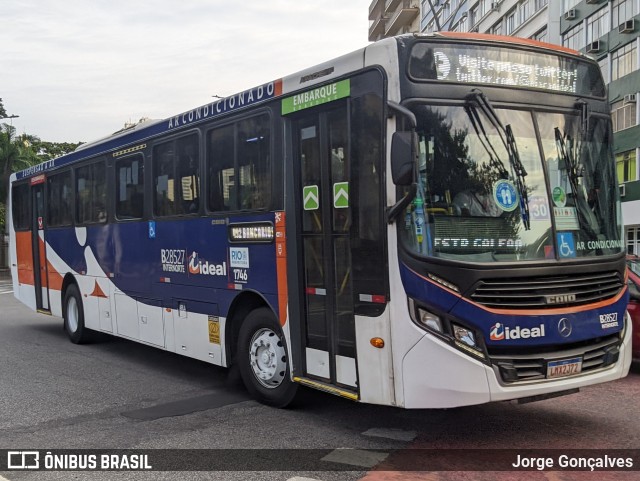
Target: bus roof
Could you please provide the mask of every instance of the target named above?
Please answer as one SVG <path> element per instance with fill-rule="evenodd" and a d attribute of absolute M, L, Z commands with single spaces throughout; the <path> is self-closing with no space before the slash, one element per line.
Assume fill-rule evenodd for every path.
<path fill-rule="evenodd" d="M 279 79 L 204 105 L 165 119 L 142 122 L 132 127 L 123 129 L 105 137 L 91 141 L 78 147 L 74 152 L 15 173 L 17 180 L 46 172 L 86 158 L 102 155 L 115 150 L 114 157 L 130 153 L 130 146 L 140 145 L 144 142 L 161 134 L 189 127 L 242 109 L 251 105 L 262 103 L 300 89 L 303 82 L 310 86 L 364 66 L 364 51 L 373 48 L 382 47 L 403 38 L 431 39 L 435 38 L 448 40 L 488 42 L 534 47 L 585 58 L 580 52 L 561 46 L 523 38 L 474 33 L 440 32 L 424 34 L 413 33 L 379 40 L 360 49 L 342 56 L 289 75 Z"/>
<path fill-rule="evenodd" d="M 441 37 L 450 39 L 465 40 L 476 40 L 497 42 L 506 43 L 511 45 L 532 46 L 538 48 L 542 48 L 556 52 L 560 52 L 570 54 L 576 56 L 584 56 L 581 52 L 559 45 L 548 43 L 526 38 L 481 33 L 465 32 L 436 32 L 438 33 L 418 35 L 423 36 Z"/>

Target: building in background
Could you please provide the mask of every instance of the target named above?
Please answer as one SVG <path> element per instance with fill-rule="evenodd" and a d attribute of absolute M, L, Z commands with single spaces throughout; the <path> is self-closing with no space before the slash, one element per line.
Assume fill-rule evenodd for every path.
<path fill-rule="evenodd" d="M 406 32 L 428 33 L 442 30 L 510 35 L 564 45 L 592 56 L 599 62 L 606 82 L 613 116 L 614 148 L 621 197 L 627 252 L 640 255 L 640 180 L 638 158 L 640 151 L 640 114 L 636 105 L 640 94 L 640 15 L 640 0 L 422 0 L 418 1 L 400 0 L 373 0 L 369 9 L 370 29 L 368 39 L 372 41 Z"/>
<path fill-rule="evenodd" d="M 613 116 L 614 148 L 622 205 L 623 218 L 625 225 L 625 236 L 628 253 L 640 254 L 640 184 L 637 161 L 640 145 L 640 129 L 637 105 L 637 97 L 640 90 L 640 72 L 638 68 L 638 61 L 640 29 L 640 0 L 614 0 L 610 1 L 586 0 L 564 0 L 560 24 L 563 45 L 585 52 L 598 60 L 604 77 L 608 85 L 608 94 Z"/>
<path fill-rule="evenodd" d="M 369 41 L 374 41 L 401 34 L 419 31 L 420 7 L 419 0 L 373 0 L 369 7 L 369 18 L 370 22 L 369 33 Z"/>

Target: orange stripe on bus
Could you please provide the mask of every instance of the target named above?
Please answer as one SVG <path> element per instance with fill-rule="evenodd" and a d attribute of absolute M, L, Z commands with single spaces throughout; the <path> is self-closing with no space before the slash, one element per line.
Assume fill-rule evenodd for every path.
<path fill-rule="evenodd" d="M 277 278 L 279 318 L 281 326 L 286 325 L 287 315 L 288 292 L 287 277 L 286 239 L 285 228 L 285 212 L 276 212 L 275 216 L 276 238 L 275 246 L 276 252 L 276 266 Z"/>
<path fill-rule="evenodd" d="M 16 232 L 16 245 L 18 278 L 19 284 L 35 285 L 33 270 L 33 258 L 31 236 L 32 234 L 30 230 L 25 232 Z"/>
<path fill-rule="evenodd" d="M 52 289 L 61 291 L 63 283 L 63 278 L 61 274 L 55 269 L 51 263 L 47 259 L 47 264 L 48 282 L 49 288 Z"/>
<path fill-rule="evenodd" d="M 45 244 L 38 234 L 38 243 L 40 264 L 40 273 L 41 287 L 48 288 L 48 283 L 47 272 L 42 263 L 43 260 L 46 259 L 46 253 Z"/>
<path fill-rule="evenodd" d="M 499 41 L 511 44 L 520 45 L 535 46 L 579 56 L 581 52 L 562 46 L 543 42 L 536 40 L 516 37 L 479 33 L 461 32 L 439 32 L 437 35 L 450 38 L 457 38 L 467 40 L 474 40 L 472 39 L 484 40 Z"/>
<path fill-rule="evenodd" d="M 274 96 L 277 97 L 282 95 L 283 88 L 282 83 L 282 79 L 279 79 L 274 82 L 275 88 Z"/>
<path fill-rule="evenodd" d="M 96 297 L 103 298 L 107 298 L 107 297 L 104 292 L 100 287 L 97 281 L 96 279 L 94 289 L 92 293 L 89 295 Z"/>

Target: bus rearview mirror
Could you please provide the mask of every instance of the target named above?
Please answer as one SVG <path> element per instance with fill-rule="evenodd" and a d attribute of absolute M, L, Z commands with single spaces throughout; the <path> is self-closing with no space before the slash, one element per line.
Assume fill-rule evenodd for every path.
<path fill-rule="evenodd" d="M 413 182 L 415 159 L 415 146 L 417 145 L 416 132 L 394 132 L 392 139 L 391 154 L 391 162 L 392 178 L 395 185 L 409 185 Z"/>

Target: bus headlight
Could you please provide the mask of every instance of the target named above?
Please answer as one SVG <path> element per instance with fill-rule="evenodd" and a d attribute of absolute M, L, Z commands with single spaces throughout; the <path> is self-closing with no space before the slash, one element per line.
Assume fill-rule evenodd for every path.
<path fill-rule="evenodd" d="M 452 323 L 452 329 L 456 345 L 466 351 L 484 359 L 485 355 L 481 347 L 477 345 L 475 333 L 474 331 L 468 328 Z"/>
<path fill-rule="evenodd" d="M 443 334 L 443 322 L 439 316 L 417 305 L 413 299 L 409 298 L 409 309 L 412 320 L 418 324 L 431 330 Z"/>

